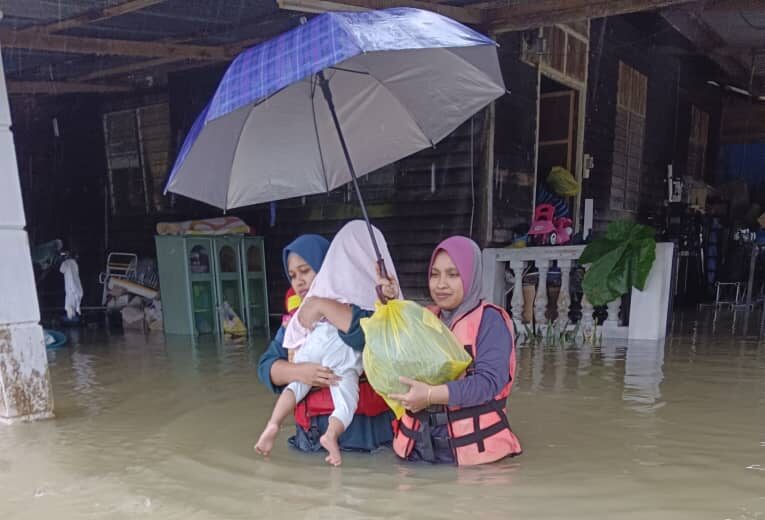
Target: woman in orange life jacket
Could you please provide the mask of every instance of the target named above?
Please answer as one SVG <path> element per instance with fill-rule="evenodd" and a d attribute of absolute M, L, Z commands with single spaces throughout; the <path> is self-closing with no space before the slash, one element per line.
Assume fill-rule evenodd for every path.
<path fill-rule="evenodd" d="M 480 249 L 473 241 L 465 237 L 454 236 L 439 244 L 431 257 L 429 283 L 430 294 L 435 304 L 431 309 L 457 336 L 474 360 L 463 378 L 435 387 L 403 377 L 401 381 L 410 387 L 406 393 L 390 396 L 402 403 L 408 412 L 395 424 L 393 447 L 397 455 L 405 460 L 472 465 L 488 463 L 521 453 L 520 443 L 510 427 L 507 415 L 506 403 L 515 373 L 515 351 L 512 321 L 504 310 L 481 300 L 482 267 Z M 386 288 L 385 293 L 395 293 L 394 289 Z M 395 286 L 395 280 L 387 283 Z"/>
<path fill-rule="evenodd" d="M 301 451 L 313 452 L 322 450 L 319 440 L 327 429 L 329 416 L 334 408 L 328 387 L 338 379 L 329 369 L 313 363 L 288 363 L 288 352 L 283 348 L 284 327 L 281 327 L 258 362 L 258 378 L 273 393 L 280 393 L 286 385 L 293 381 L 301 381 L 317 388 L 295 409 L 296 435 L 289 440 L 290 444 Z M 393 416 L 384 402 L 371 388 L 368 384 L 362 381 L 358 408 L 353 420 L 339 440 L 340 448 L 346 450 L 372 451 L 383 445 L 389 445 L 392 439 L 391 423 Z M 322 264 L 330 243 L 319 235 L 303 235 L 283 249 L 284 270 L 295 293 L 301 298 L 305 296 Z M 351 348 L 361 350 L 364 345 L 363 334 L 359 333 L 358 320 L 370 314 L 355 306 L 342 306 L 344 322 L 338 324 L 331 307 L 325 310 L 327 319 L 337 326 L 340 337 Z"/>

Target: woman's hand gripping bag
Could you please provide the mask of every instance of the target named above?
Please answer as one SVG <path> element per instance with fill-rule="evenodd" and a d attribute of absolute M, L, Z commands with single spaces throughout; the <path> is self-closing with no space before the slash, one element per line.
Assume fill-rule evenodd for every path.
<path fill-rule="evenodd" d="M 430 311 L 414 302 L 402 300 L 392 300 L 385 304 L 377 303 L 375 313 L 369 318 L 362 319 L 360 323 L 365 333 L 366 343 L 363 353 L 363 364 L 367 379 L 376 392 L 382 396 L 399 419 L 405 412 L 400 403 L 387 397 L 393 393 L 406 393 L 409 388 L 398 380 L 401 375 L 431 385 L 438 385 L 457 379 L 471 363 L 472 359 L 450 330 Z"/>

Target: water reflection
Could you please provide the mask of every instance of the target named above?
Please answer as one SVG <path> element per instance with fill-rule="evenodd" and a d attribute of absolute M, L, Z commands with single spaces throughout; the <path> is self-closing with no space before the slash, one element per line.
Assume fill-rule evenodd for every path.
<path fill-rule="evenodd" d="M 660 387 L 664 377 L 663 370 L 665 341 L 631 341 L 627 347 L 625 363 L 623 400 L 631 403 L 633 410 L 644 412 L 652 412 L 664 404 L 661 400 L 661 391 Z"/>
<path fill-rule="evenodd" d="M 594 347 L 590 344 L 573 345 L 564 347 L 524 346 L 519 347 L 519 361 L 516 388 L 534 393 L 551 391 L 555 393 L 564 393 L 577 388 L 594 374 L 606 381 L 622 383 L 622 399 L 630 404 L 635 410 L 650 411 L 656 406 L 660 406 L 661 394 L 660 386 L 664 377 L 663 368 L 665 342 L 638 341 L 626 342 L 611 341 Z"/>
<path fill-rule="evenodd" d="M 0 512 L 11 518 L 75 517 L 110 518 L 250 518 L 256 510 L 258 516 L 300 518 L 441 518 L 451 514 L 526 519 L 717 518 L 757 517 L 765 513 L 762 491 L 765 400 L 765 350 L 756 334 L 731 336 L 730 321 L 715 334 L 709 316 L 677 316 L 673 336 L 665 342 L 606 342 L 602 345 L 520 346 L 517 375 L 510 402 L 512 426 L 523 442 L 523 456 L 481 468 L 441 467 L 400 463 L 388 449 L 371 455 L 349 454 L 340 470 L 326 468 L 321 455 L 309 456 L 287 449 L 288 425 L 269 461 L 254 457 L 250 446 L 275 401 L 257 382 L 254 365 L 265 344 L 262 339 L 236 345 L 216 338 L 164 337 L 160 334 L 109 335 L 84 329 L 70 348 L 49 352 L 58 420 L 0 430 L 0 477 Z M 761 323 L 753 314 L 749 328 L 756 329 Z"/>
<path fill-rule="evenodd" d="M 71 355 L 71 366 L 74 373 L 74 379 L 73 392 L 76 400 L 79 405 L 87 408 L 90 414 L 95 414 L 99 412 L 105 400 L 104 389 L 97 383 L 93 356 L 79 351 L 74 351 Z"/>

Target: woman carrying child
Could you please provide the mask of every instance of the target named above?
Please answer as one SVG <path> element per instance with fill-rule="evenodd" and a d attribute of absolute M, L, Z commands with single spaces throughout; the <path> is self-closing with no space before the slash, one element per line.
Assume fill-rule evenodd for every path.
<path fill-rule="evenodd" d="M 319 321 L 324 321 L 316 332 L 327 344 L 338 338 L 344 343 L 342 350 L 335 342 L 335 351 L 344 360 L 359 358 L 365 340 L 357 321 L 371 313 L 375 298 L 374 258 L 370 254 L 370 240 L 364 222 L 352 222 L 340 231 L 332 246 L 333 253 L 328 264 L 322 267 L 327 250 L 327 241 L 315 235 L 302 236 L 283 250 L 284 265 L 295 293 L 305 299 L 296 318 L 289 339 L 296 346 L 306 339 L 306 333 Z M 301 451 L 317 451 L 322 449 L 321 438 L 334 449 L 334 444 L 345 450 L 371 451 L 392 441 L 391 414 L 384 402 L 363 379 L 358 386 L 359 403 L 351 422 L 330 418 L 336 408 L 331 388 L 339 390 L 343 380 L 329 367 L 317 362 L 303 362 L 289 363 L 287 351 L 284 347 L 286 327 L 282 327 L 259 362 L 258 372 L 261 382 L 275 393 L 281 393 L 288 384 L 295 383 L 276 414 L 276 425 L 284 416 L 284 409 L 292 410 L 291 398 L 297 397 L 295 390 L 303 393 L 306 386 L 318 388 L 297 404 L 295 415 L 298 425 L 295 436 L 289 442 Z M 264 454 L 268 453 L 275 437 L 274 428 L 268 428 L 257 449 Z M 308 293 L 320 269 L 322 273 L 315 291 Z M 330 462 L 340 462 L 339 452 L 334 452 Z M 387 263 L 393 266 L 386 248 Z M 379 243 L 384 244 L 382 237 L 377 231 Z M 297 356 L 296 362 L 304 358 Z"/>

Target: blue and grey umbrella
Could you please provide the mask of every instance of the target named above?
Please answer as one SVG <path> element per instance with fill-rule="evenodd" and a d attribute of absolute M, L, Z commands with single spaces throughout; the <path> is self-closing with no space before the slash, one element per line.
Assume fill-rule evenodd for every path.
<path fill-rule="evenodd" d="M 438 143 L 483 107 L 505 93 L 495 42 L 467 27 L 441 15 L 417 9 L 399 8 L 379 11 L 323 14 L 288 32 L 243 52 L 230 65 L 215 93 L 190 130 L 168 180 L 166 190 L 225 209 L 330 191 L 353 180 L 364 216 L 368 220 L 356 178 Z"/>

